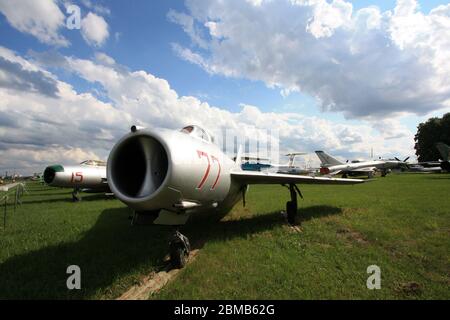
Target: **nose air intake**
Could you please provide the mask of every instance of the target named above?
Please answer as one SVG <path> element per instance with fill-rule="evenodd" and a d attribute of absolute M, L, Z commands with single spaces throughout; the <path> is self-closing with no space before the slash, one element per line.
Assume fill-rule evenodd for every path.
<path fill-rule="evenodd" d="M 162 184 L 167 174 L 168 168 L 168 158 L 164 147 L 157 139 L 149 135 L 142 135 L 132 136 L 119 143 L 113 150 L 110 155 L 108 161 L 109 173 L 108 182 L 119 198 L 123 195 L 129 198 L 144 198 L 152 195 Z"/>
<path fill-rule="evenodd" d="M 64 172 L 64 170 L 63 166 L 59 165 L 51 165 L 53 166 L 48 166 L 44 171 L 44 182 L 48 184 L 51 184 L 54 180 L 57 172 Z"/>

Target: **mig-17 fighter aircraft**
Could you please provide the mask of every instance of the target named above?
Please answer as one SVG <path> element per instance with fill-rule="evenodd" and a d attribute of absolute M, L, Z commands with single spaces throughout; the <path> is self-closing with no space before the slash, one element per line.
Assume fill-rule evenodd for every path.
<path fill-rule="evenodd" d="M 59 164 L 48 166 L 44 171 L 44 182 L 48 185 L 54 187 L 73 188 L 72 197 L 73 201 L 80 201 L 79 191 L 98 193 L 109 193 L 109 187 L 106 180 L 106 164 L 104 161 L 94 160 L 85 160 L 77 166 L 64 166 Z"/>
<path fill-rule="evenodd" d="M 111 190 L 117 198 L 133 209 L 136 215 L 144 215 L 155 224 L 172 225 L 184 225 L 190 216 L 198 216 L 203 214 L 223 216 L 241 199 L 245 202 L 245 194 L 250 184 L 280 184 L 288 187 L 291 198 L 286 205 L 288 221 L 293 224 L 297 213 L 297 195 L 302 195 L 296 184 L 351 184 L 362 183 L 364 180 L 306 176 L 242 170 L 241 165 L 242 156 L 240 149 L 234 161 L 221 151 L 207 131 L 198 126 L 191 125 L 185 127 L 180 131 L 161 129 L 139 129 L 135 126 L 131 127 L 131 132 L 120 139 L 111 150 L 107 164 L 107 180 Z M 177 231 L 170 243 L 170 254 L 172 263 L 179 268 L 183 266 L 190 249 L 188 238 Z"/>

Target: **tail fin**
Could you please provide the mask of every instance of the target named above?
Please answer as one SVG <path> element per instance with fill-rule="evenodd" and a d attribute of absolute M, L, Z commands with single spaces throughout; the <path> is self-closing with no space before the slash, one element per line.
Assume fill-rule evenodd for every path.
<path fill-rule="evenodd" d="M 344 163 L 340 161 L 329 155 L 323 151 L 315 151 L 315 152 L 319 158 L 323 166 L 331 166 L 344 164 Z"/>
<path fill-rule="evenodd" d="M 450 151 L 450 147 L 447 145 L 443 143 L 439 142 L 440 143 L 436 143 L 436 147 L 440 153 L 443 161 L 449 161 Z"/>

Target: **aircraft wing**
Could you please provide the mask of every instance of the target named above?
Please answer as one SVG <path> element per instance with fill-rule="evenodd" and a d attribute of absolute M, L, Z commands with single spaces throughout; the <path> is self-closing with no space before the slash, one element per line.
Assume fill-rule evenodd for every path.
<path fill-rule="evenodd" d="M 342 184 L 340 185 L 349 184 L 347 185 L 354 184 L 363 183 L 365 180 L 357 179 L 329 178 L 327 177 L 316 177 L 300 175 L 284 174 L 273 173 L 267 172 L 245 171 L 232 171 L 231 174 L 232 179 L 234 179 L 244 184 L 313 184 Z"/>

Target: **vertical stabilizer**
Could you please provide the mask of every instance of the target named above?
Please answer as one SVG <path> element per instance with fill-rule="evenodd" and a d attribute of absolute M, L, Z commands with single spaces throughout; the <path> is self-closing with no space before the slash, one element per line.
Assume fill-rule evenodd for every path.
<path fill-rule="evenodd" d="M 327 167 L 331 166 L 340 165 L 344 164 L 344 163 L 340 161 L 329 155 L 323 151 L 315 151 L 315 152 L 319 158 L 323 166 Z"/>
<path fill-rule="evenodd" d="M 449 158 L 450 152 L 450 148 L 449 146 L 441 142 L 436 144 L 436 147 L 440 153 L 443 161 L 448 161 L 450 160 Z"/>

